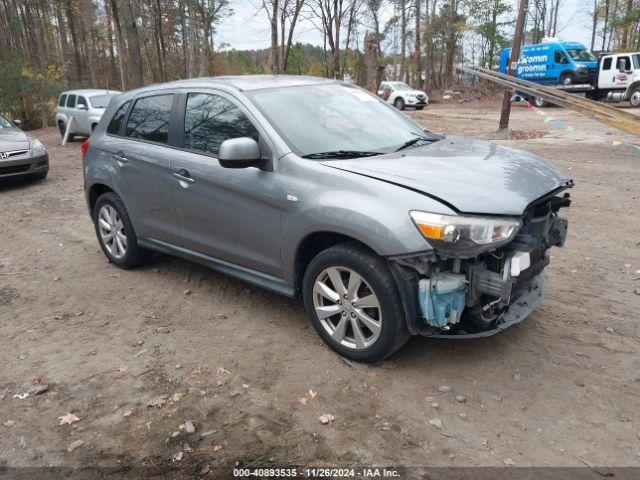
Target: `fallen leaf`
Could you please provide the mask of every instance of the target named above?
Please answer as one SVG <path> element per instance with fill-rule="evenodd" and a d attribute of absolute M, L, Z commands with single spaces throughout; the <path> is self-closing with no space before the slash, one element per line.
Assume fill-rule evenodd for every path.
<path fill-rule="evenodd" d="M 196 367 L 192 369 L 189 374 L 191 376 L 200 376 L 202 373 L 202 368 L 200 367 Z"/>
<path fill-rule="evenodd" d="M 304 405 L 308 404 L 307 403 L 307 398 L 303 396 L 299 396 L 301 397 L 298 397 L 298 402 Z"/>
<path fill-rule="evenodd" d="M 200 470 L 199 475 L 202 476 L 209 474 L 210 468 L 209 464 L 207 464 Z"/>
<path fill-rule="evenodd" d="M 66 415 L 58 417 L 60 421 L 58 425 L 66 425 L 64 424 L 70 425 L 80 420 L 80 418 L 75 415 L 71 413 L 67 413 Z"/>
<path fill-rule="evenodd" d="M 223 374 L 231 375 L 231 372 L 230 372 L 223 367 L 219 367 L 217 370 L 218 373 Z"/>
<path fill-rule="evenodd" d="M 428 421 L 429 424 L 441 430 L 443 429 L 443 424 L 441 420 L 437 418 L 435 418 Z"/>
<path fill-rule="evenodd" d="M 515 463 L 512 459 L 508 458 L 506 459 L 504 459 L 503 462 L 506 466 L 514 466 L 515 464 Z"/>
<path fill-rule="evenodd" d="M 172 399 L 173 402 L 177 402 L 180 401 L 185 394 L 180 392 L 177 392 L 173 394 Z"/>
<path fill-rule="evenodd" d="M 173 455 L 173 460 L 176 461 L 181 461 L 183 457 L 183 452 L 181 451 L 177 452 Z"/>
<path fill-rule="evenodd" d="M 320 422 L 325 425 L 331 423 L 335 420 L 335 417 L 331 414 L 324 414 L 319 417 Z"/>
<path fill-rule="evenodd" d="M 317 393 L 318 392 L 316 392 L 311 389 L 310 388 L 308 392 L 312 400 L 313 399 L 316 397 Z"/>
<path fill-rule="evenodd" d="M 133 412 L 130 410 L 125 410 L 122 415 L 124 416 L 122 417 L 127 417 L 131 416 Z"/>
<path fill-rule="evenodd" d="M 216 452 L 222 449 L 223 447 L 220 445 L 216 445 L 213 447 L 214 451 L 215 452 Z"/>
<path fill-rule="evenodd" d="M 128 367 L 120 367 L 116 369 L 116 372 L 119 373 L 123 373 L 127 371 L 128 369 Z"/>
<path fill-rule="evenodd" d="M 84 444 L 84 441 L 82 440 L 76 440 L 69 445 L 67 449 L 67 452 L 71 453 L 78 448 Z"/>
<path fill-rule="evenodd" d="M 8 421 L 3 422 L 3 425 L 8 428 L 13 426 L 15 423 L 15 422 L 11 420 L 6 420 Z"/>
<path fill-rule="evenodd" d="M 153 407 L 160 408 L 166 404 L 168 400 L 168 395 L 159 395 L 150 400 L 147 405 L 149 407 Z"/>

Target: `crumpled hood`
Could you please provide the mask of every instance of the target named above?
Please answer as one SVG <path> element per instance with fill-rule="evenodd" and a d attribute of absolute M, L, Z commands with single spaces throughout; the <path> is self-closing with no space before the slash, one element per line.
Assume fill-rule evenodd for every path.
<path fill-rule="evenodd" d="M 19 150 L 30 149 L 30 144 L 29 137 L 21 130 L 17 128 L 0 128 L 0 152 L 5 152 Z"/>
<path fill-rule="evenodd" d="M 531 202 L 561 187 L 572 185 L 571 179 L 544 160 L 532 154 L 485 142 L 462 137 L 446 137 L 427 146 L 408 149 L 385 156 L 345 160 L 322 161 L 323 165 L 359 174 L 421 192 L 438 199 L 462 213 L 505 215 L 520 215 Z"/>

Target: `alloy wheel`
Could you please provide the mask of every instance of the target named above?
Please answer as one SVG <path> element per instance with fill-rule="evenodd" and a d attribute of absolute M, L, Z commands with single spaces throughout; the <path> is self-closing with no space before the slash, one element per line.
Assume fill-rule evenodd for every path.
<path fill-rule="evenodd" d="M 377 341 L 382 329 L 382 311 L 378 297 L 365 279 L 355 271 L 345 267 L 333 266 L 322 270 L 314 282 L 313 299 L 315 312 L 322 326 L 335 342 L 347 348 L 355 350 L 363 350 L 369 348 Z"/>
<path fill-rule="evenodd" d="M 640 106 L 640 89 L 634 91 L 631 95 L 629 100 L 631 105 L 634 107 L 636 107 Z"/>
<path fill-rule="evenodd" d="M 125 256 L 127 248 L 127 238 L 124 229 L 124 225 L 117 211 L 111 205 L 107 204 L 101 207 L 98 216 L 98 224 L 101 241 L 108 253 L 116 259 L 120 259 Z"/>

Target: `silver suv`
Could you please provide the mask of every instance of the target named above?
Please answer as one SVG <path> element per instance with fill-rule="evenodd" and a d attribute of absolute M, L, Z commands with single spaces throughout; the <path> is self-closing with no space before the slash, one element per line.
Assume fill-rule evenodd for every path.
<path fill-rule="evenodd" d="M 446 136 L 427 131 L 387 103 L 359 88 L 342 82 L 302 77 L 245 76 L 195 79 L 158 85 L 129 92 L 114 98 L 83 150 L 86 199 L 100 246 L 110 262 L 121 268 L 132 268 L 142 260 L 145 249 L 159 251 L 194 261 L 287 296 L 301 294 L 311 322 L 324 341 L 343 356 L 360 361 L 379 361 L 404 344 L 410 334 L 456 338 L 490 335 L 524 319 L 541 301 L 549 248 L 564 244 L 568 223 L 557 212 L 571 202 L 564 190 L 572 186 L 572 180 L 539 157 L 520 151 L 466 138 Z"/>
<path fill-rule="evenodd" d="M 56 111 L 56 123 L 59 129 L 61 135 L 63 138 L 71 116 L 73 119 L 69 135 L 68 140 L 72 142 L 75 136 L 81 136 L 86 137 L 90 136 L 103 114 L 112 97 L 122 92 L 112 90 L 83 89 L 64 92 L 58 97 L 58 105 Z"/>

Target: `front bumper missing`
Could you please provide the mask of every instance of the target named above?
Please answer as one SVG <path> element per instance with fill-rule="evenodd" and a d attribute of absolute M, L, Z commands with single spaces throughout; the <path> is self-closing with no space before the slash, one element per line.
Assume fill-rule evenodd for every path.
<path fill-rule="evenodd" d="M 520 322 L 526 318 L 541 302 L 545 294 L 546 286 L 546 278 L 544 272 L 530 280 L 529 284 L 521 292 L 517 298 L 513 299 L 507 311 L 493 328 L 488 330 L 476 333 L 467 333 L 463 329 L 454 334 L 443 331 L 439 331 L 432 333 L 423 333 L 424 336 L 431 337 L 458 339 L 466 339 L 488 337 L 501 332 L 507 328 Z"/>

